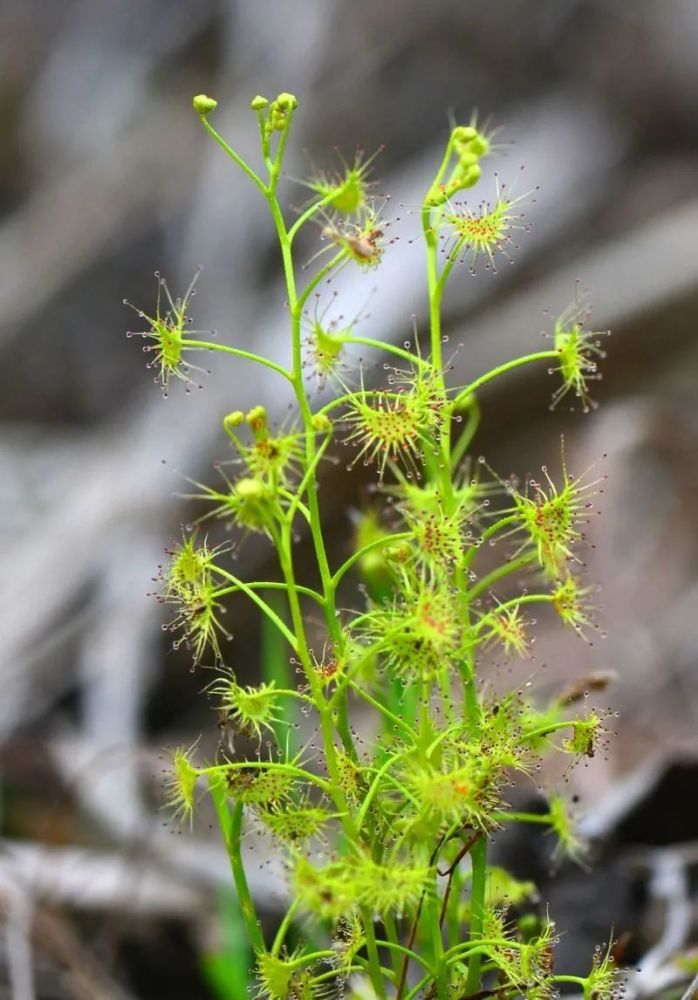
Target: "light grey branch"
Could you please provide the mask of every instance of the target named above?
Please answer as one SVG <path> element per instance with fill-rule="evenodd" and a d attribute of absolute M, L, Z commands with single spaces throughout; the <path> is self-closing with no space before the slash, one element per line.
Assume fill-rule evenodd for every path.
<path fill-rule="evenodd" d="M 0 868 L 0 908 L 3 912 L 8 971 L 13 1000 L 35 1000 L 36 995 L 34 983 L 31 936 L 33 906 L 30 899 L 18 887 L 9 873 L 3 872 Z"/>
<path fill-rule="evenodd" d="M 696 997 L 698 997 L 698 973 L 696 975 L 687 989 L 682 996 L 681 1000 L 695 1000 Z"/>

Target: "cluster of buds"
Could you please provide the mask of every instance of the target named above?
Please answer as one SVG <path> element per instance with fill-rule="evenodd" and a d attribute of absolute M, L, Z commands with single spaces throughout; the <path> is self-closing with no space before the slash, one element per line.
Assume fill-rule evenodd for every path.
<path fill-rule="evenodd" d="M 252 99 L 250 106 L 258 114 L 263 135 L 267 143 L 274 132 L 283 132 L 289 127 L 293 113 L 298 105 L 297 99 L 293 94 L 282 92 L 271 102 L 266 98 L 259 95 Z"/>
<path fill-rule="evenodd" d="M 224 418 L 224 428 L 250 473 L 264 482 L 274 484 L 286 484 L 296 471 L 303 455 L 301 434 L 295 432 L 273 434 L 270 428 L 266 409 L 262 406 L 255 406 L 244 415 L 239 411 L 233 411 Z M 243 443 L 235 430 L 244 423 L 248 427 L 252 438 L 251 445 Z"/>
<path fill-rule="evenodd" d="M 482 172 L 480 160 L 491 152 L 491 140 L 473 125 L 465 126 L 459 125 L 452 130 L 444 161 L 425 199 L 425 207 L 432 209 L 444 205 L 459 191 L 474 187 L 480 179 Z M 446 181 L 444 177 L 450 166 L 451 170 Z"/>

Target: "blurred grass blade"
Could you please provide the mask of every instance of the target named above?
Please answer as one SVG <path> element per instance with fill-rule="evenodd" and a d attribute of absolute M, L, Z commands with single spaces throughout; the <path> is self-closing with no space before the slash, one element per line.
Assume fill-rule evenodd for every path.
<path fill-rule="evenodd" d="M 252 955 L 238 901 L 235 895 L 228 892 L 220 892 L 218 911 L 222 946 L 220 951 L 203 956 L 201 961 L 204 977 L 215 996 L 223 1000 L 247 1000 L 251 993 L 253 978 L 251 973 L 253 962 Z"/>

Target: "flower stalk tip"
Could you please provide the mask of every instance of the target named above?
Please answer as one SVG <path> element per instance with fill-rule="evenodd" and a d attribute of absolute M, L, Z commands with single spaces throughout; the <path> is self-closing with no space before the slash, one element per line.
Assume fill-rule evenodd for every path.
<path fill-rule="evenodd" d="M 206 118 L 217 106 L 218 102 L 214 99 L 204 94 L 199 94 L 194 97 L 192 102 L 194 110 L 203 118 Z"/>

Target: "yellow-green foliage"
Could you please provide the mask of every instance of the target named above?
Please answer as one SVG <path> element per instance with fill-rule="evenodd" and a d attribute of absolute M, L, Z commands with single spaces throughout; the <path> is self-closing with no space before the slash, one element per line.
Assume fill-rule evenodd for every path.
<path fill-rule="evenodd" d="M 232 451 L 217 488 L 196 483 L 200 518 L 223 519 L 231 541 L 213 550 L 199 531 L 187 532 L 162 571 L 162 601 L 177 608 L 170 626 L 198 664 L 218 670 L 209 687 L 222 733 L 209 762 L 195 765 L 192 751 L 175 750 L 167 798 L 173 810 L 192 822 L 198 814 L 197 787 L 207 787 L 229 857 L 239 904 L 256 963 L 250 996 L 287 1000 L 357 994 L 450 1000 L 457 996 L 554 997 L 560 981 L 553 958 L 556 935 L 533 886 L 487 864 L 491 831 L 513 823 L 530 823 L 555 837 L 561 850 L 575 858 L 582 848 L 565 798 L 546 787 L 547 811 L 528 815 L 509 806 L 509 789 L 519 775 L 530 781 L 551 753 L 586 762 L 604 746 L 606 717 L 569 690 L 538 698 L 530 667 L 515 662 L 529 657 L 539 615 L 551 614 L 585 637 L 593 628 L 592 589 L 577 573 L 601 479 L 570 475 L 564 453 L 560 474 L 504 482 L 473 456 L 481 388 L 520 367 L 541 364 L 560 380 L 552 404 L 570 396 L 589 408 L 588 388 L 603 352 L 578 299 L 553 324 L 551 349 L 522 354 L 457 386 L 444 353 L 443 300 L 462 260 L 494 271 L 497 257 L 512 255 L 515 236 L 527 228 L 512 190 L 497 180 L 493 199 L 468 200 L 488 169 L 494 137 L 475 123 L 454 125 L 418 215 L 425 258 L 425 320 L 400 345 L 358 333 L 356 321 L 325 320 L 334 298 L 325 285 L 341 268 L 377 269 L 392 246 L 385 202 L 372 195 L 373 157 L 357 156 L 304 182 L 311 199 L 292 212 L 293 197 L 284 192 L 284 158 L 299 106 L 294 95 L 256 96 L 251 104 L 261 139 L 257 166 L 246 161 L 214 127 L 216 100 L 200 94 L 193 101 L 203 127 L 267 206 L 280 251 L 290 334 L 287 354 L 278 361 L 232 343 L 196 339 L 188 324 L 194 281 L 183 298 L 172 298 L 166 284 L 142 335 L 163 388 L 175 379 L 190 385 L 194 351 L 233 356 L 241 366 L 261 365 L 294 407 L 280 424 L 269 413 L 275 397 L 222 414 L 223 429 Z M 248 883 L 245 842 L 252 833 L 272 841 L 285 862 L 291 906 L 276 930 L 262 923 Z M 248 684 L 253 663 L 235 661 L 221 618 L 233 593 L 250 601 L 261 616 L 261 681 Z M 343 491 L 317 490 L 328 457 L 373 468 L 376 482 L 363 512 L 337 510 Z M 268 549 L 269 578 L 248 580 L 234 573 L 231 556 L 250 532 Z M 588 998 L 614 996 L 616 974 L 609 951 L 595 955 L 588 977 L 570 977 Z M 507 662 L 514 690 L 495 695 L 480 677 L 483 659 Z M 357 352 L 385 352 L 379 383 L 351 360 Z M 303 537 L 308 545 L 301 560 L 296 543 Z M 396 300 L 396 319 L 409 323 Z"/>

